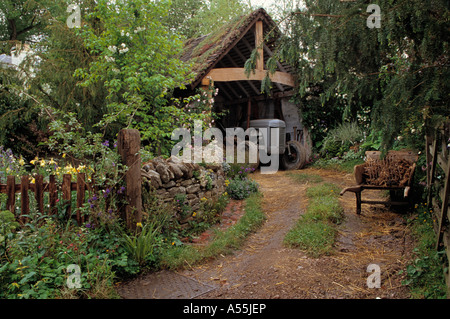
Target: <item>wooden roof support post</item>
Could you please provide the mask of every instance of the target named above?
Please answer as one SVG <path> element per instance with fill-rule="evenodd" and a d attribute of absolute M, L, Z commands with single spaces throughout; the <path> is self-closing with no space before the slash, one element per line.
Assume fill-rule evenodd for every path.
<path fill-rule="evenodd" d="M 255 27 L 255 47 L 257 50 L 258 54 L 258 58 L 256 62 L 256 69 L 259 70 L 264 70 L 264 50 L 263 45 L 264 41 L 263 30 L 263 21 L 260 20 L 256 22 Z"/>

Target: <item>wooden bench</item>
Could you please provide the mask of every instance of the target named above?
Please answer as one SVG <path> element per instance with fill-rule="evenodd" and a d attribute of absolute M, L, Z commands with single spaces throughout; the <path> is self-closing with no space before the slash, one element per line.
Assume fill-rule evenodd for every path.
<path fill-rule="evenodd" d="M 346 192 L 351 192 L 355 193 L 356 199 L 356 213 L 361 214 L 361 204 L 383 204 L 388 206 L 393 205 L 410 205 L 411 201 L 410 195 L 413 182 L 413 177 L 416 166 L 415 162 L 417 161 L 418 155 L 411 151 L 389 151 L 384 159 L 380 158 L 382 152 L 376 151 L 366 151 L 366 163 L 354 166 L 354 172 L 355 180 L 357 185 L 345 188 L 340 193 L 341 197 Z M 391 195 L 389 200 L 385 201 L 363 200 L 360 194 L 365 190 L 389 190 Z M 397 199 L 395 198 L 400 191 L 403 198 Z"/>

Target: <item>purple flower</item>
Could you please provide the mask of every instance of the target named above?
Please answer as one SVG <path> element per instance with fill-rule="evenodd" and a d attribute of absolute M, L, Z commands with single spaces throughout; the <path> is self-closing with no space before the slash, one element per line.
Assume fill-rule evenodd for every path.
<path fill-rule="evenodd" d="M 108 147 L 109 147 L 109 142 L 110 141 L 106 140 L 102 143 L 103 146 Z"/>
<path fill-rule="evenodd" d="M 92 228 L 92 224 L 88 223 L 86 223 L 85 227 L 86 225 L 86 228 Z"/>
<path fill-rule="evenodd" d="M 125 191 L 125 187 L 123 186 L 121 187 L 120 188 L 117 192 L 117 194 L 121 194 Z"/>

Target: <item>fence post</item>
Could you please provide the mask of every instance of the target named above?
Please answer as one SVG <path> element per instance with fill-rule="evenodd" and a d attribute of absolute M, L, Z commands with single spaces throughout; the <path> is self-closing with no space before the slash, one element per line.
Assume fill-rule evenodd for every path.
<path fill-rule="evenodd" d="M 139 153 L 140 149 L 140 135 L 138 130 L 134 129 L 122 129 L 118 135 L 118 151 L 121 156 L 123 164 L 128 168 L 124 178 L 126 185 L 126 189 L 125 193 L 127 204 L 125 207 L 125 216 L 127 228 L 134 230 L 136 229 L 136 224 L 142 221 L 142 199 L 141 192 L 142 194 L 141 171 L 141 158 Z"/>
<path fill-rule="evenodd" d="M 15 194 L 15 177 L 13 176 L 7 176 L 7 184 L 6 188 L 7 200 L 7 204 L 6 209 L 13 213 L 15 213 L 15 199 L 16 201 Z"/>

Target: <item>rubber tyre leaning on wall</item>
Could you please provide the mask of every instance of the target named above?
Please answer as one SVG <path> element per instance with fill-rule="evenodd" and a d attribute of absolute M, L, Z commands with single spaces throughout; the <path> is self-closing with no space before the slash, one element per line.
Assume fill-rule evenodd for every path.
<path fill-rule="evenodd" d="M 286 144 L 286 149 L 284 153 L 281 157 L 281 163 L 283 168 L 287 170 L 294 170 L 303 168 L 306 162 L 306 150 L 303 145 L 302 145 L 297 141 L 288 141 Z M 289 155 L 288 146 L 290 149 L 291 155 Z"/>

